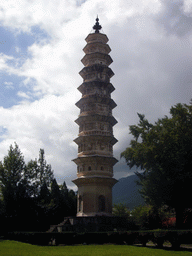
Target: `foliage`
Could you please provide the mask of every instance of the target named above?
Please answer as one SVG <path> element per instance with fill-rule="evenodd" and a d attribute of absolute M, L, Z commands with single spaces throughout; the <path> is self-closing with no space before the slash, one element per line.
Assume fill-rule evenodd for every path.
<path fill-rule="evenodd" d="M 45 205 L 49 204 L 51 199 L 51 194 L 47 186 L 46 182 L 43 182 L 43 183 L 40 188 L 39 196 L 38 197 L 38 201 L 41 203 L 39 204 Z"/>
<path fill-rule="evenodd" d="M 132 217 L 133 220 L 136 225 L 139 229 L 150 229 L 150 219 L 152 208 L 153 207 L 149 206 L 145 205 L 147 206 L 141 206 L 135 207 L 131 213 Z"/>
<path fill-rule="evenodd" d="M 112 212 L 114 216 L 123 217 L 129 218 L 130 216 L 130 212 L 126 206 L 125 204 L 120 203 L 118 204 L 114 204 L 113 211 L 114 212 Z"/>
<path fill-rule="evenodd" d="M 23 155 L 22 154 L 17 144 L 15 142 L 15 148 L 11 145 L 8 151 L 8 155 L 4 157 L 4 161 L 0 163 L 0 182 L 3 200 L 6 213 L 7 216 L 15 216 L 17 213 L 17 207 L 18 201 L 21 197 L 26 199 L 27 195 L 27 194 L 24 188 L 26 180 L 25 174 L 26 172 L 26 168 Z"/>
<path fill-rule="evenodd" d="M 45 153 L 43 149 L 40 149 L 39 154 L 39 159 L 31 160 L 27 165 L 27 173 L 29 177 L 30 181 L 31 191 L 31 195 L 34 197 L 38 197 L 42 187 L 43 185 L 45 188 L 45 183 L 48 189 L 53 181 L 54 177 L 53 171 L 50 164 L 47 164 L 46 160 L 45 159 Z"/>
<path fill-rule="evenodd" d="M 166 220 L 170 218 L 171 215 L 170 214 L 168 210 L 163 207 L 158 209 L 150 205 L 145 205 L 143 206 L 139 206 L 134 208 L 131 212 L 132 220 L 135 224 L 138 229 L 153 229 L 162 228 L 162 224 L 165 223 Z"/>
<path fill-rule="evenodd" d="M 56 179 L 53 179 L 53 181 L 51 185 L 51 199 L 53 204 L 59 204 L 61 200 L 62 196 L 59 186 L 57 183 Z"/>
<path fill-rule="evenodd" d="M 4 227 L 0 229 L 1 235 L 4 231 L 19 230 L 38 230 L 36 231 L 48 230 L 52 223 L 59 224 L 67 214 L 76 215 L 76 196 L 73 190 L 68 191 L 66 184 L 63 184 L 60 189 L 54 177 L 53 171 L 51 167 L 45 160 L 44 150 L 40 149 L 38 160 L 32 160 L 27 164 L 25 163 L 24 158 L 16 142 L 14 146 L 11 145 L 8 151 L 8 154 L 0 164 L 0 190 L 1 194 L 0 203 L 0 225 Z"/>
<path fill-rule="evenodd" d="M 63 197 L 68 197 L 68 189 L 66 185 L 65 180 L 61 186 L 60 184 L 60 190 Z"/>
<path fill-rule="evenodd" d="M 69 190 L 68 196 L 68 200 L 67 203 L 69 207 L 69 211 L 68 214 L 69 212 L 68 216 L 74 216 L 74 211 L 76 214 L 77 200 L 77 195 L 73 190 Z"/>
<path fill-rule="evenodd" d="M 192 191 L 192 174 L 191 170 L 192 166 L 192 105 L 178 104 L 169 110 L 171 115 L 169 119 L 166 115 L 164 118 L 160 119 L 154 124 L 149 123 L 144 115 L 138 114 L 139 118 L 139 124 L 130 126 L 130 133 L 135 137 L 131 141 L 130 146 L 125 151 L 121 153 L 121 157 L 124 157 L 130 168 L 134 166 L 141 168 L 144 173 L 137 173 L 140 179 L 140 184 L 142 187 L 140 191 L 148 204 L 153 205 L 157 208 L 166 205 L 175 208 L 177 217 L 177 227 L 181 226 L 182 221 L 182 214 L 185 208 L 191 208 L 192 204 L 191 200 L 184 200 Z"/>
<path fill-rule="evenodd" d="M 171 228 L 175 227 L 176 221 L 176 217 L 170 217 L 172 218 L 168 218 L 163 221 L 162 226 L 164 228 Z"/>

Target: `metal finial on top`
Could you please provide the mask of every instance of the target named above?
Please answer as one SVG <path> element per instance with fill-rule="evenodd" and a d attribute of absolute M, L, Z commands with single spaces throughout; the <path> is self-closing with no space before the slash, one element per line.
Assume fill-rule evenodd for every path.
<path fill-rule="evenodd" d="M 95 33 L 99 33 L 99 31 L 102 27 L 99 23 L 99 19 L 97 15 L 95 26 L 94 24 L 93 28 L 95 31 Z"/>

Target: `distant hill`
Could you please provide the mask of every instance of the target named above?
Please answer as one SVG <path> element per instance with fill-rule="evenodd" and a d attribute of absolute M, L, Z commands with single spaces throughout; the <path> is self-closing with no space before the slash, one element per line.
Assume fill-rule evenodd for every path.
<path fill-rule="evenodd" d="M 143 199 L 138 191 L 139 187 L 136 183 L 135 181 L 138 180 L 137 174 L 136 176 L 135 174 L 124 178 L 119 179 L 119 180 L 114 186 L 112 191 L 113 199 L 113 204 L 124 203 L 129 209 L 133 209 L 136 206 L 142 205 L 144 204 L 144 200 Z"/>

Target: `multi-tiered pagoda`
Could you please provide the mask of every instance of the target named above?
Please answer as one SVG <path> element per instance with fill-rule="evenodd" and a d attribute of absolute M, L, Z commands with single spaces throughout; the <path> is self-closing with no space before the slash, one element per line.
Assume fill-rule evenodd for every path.
<path fill-rule="evenodd" d="M 112 59 L 109 54 L 111 50 L 107 43 L 108 39 L 106 35 L 99 32 L 101 28 L 98 17 L 93 28 L 95 32 L 88 35 L 86 39 L 85 39 L 87 43 L 83 50 L 86 53 L 82 60 L 84 67 L 80 72 L 83 82 L 78 88 L 82 95 L 81 99 L 75 104 L 80 110 L 79 118 L 75 121 L 79 126 L 79 136 L 74 140 L 78 146 L 78 157 L 73 160 L 77 165 L 77 179 L 72 181 L 78 186 L 78 195 L 77 216 L 101 216 L 99 215 L 111 216 L 112 212 L 112 187 L 118 181 L 113 178 L 113 167 L 117 161 L 113 156 L 113 146 L 117 141 L 113 134 L 113 127 L 117 122 L 112 114 L 112 110 L 116 107 L 116 103 L 111 98 L 111 94 L 115 89 L 110 82 L 110 78 L 114 75 L 113 71 L 108 67 L 112 63 Z"/>

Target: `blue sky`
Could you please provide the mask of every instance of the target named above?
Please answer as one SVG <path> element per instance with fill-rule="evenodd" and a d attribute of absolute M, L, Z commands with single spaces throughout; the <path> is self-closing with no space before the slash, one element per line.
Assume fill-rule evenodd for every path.
<path fill-rule="evenodd" d="M 50 37 L 46 33 L 46 32 L 41 30 L 38 26 L 31 27 L 29 32 L 24 32 L 17 29 L 8 28 L 6 27 L 0 26 L 0 38 L 3 39 L 0 43 L 1 54 L 11 57 L 6 61 L 9 66 L 17 69 L 22 67 L 26 60 L 33 58 L 28 50 L 29 47 L 35 43 L 45 44 L 49 41 Z M 21 77 L 16 74 L 9 75 L 9 69 L 5 70 L 2 69 L 0 75 L 0 82 L 2 86 L 2 90 L 0 94 L 0 99 L 1 105 L 5 108 L 9 108 L 20 103 L 22 98 L 25 97 L 31 100 L 33 100 L 37 97 L 33 97 L 32 89 L 30 86 L 25 86 L 24 82 L 26 78 L 24 74 Z M 35 80 L 32 79 L 32 83 L 31 87 L 33 87 Z"/>
<path fill-rule="evenodd" d="M 114 134 L 118 141 L 114 148 L 114 156 L 120 161 L 114 168 L 114 174 L 117 179 L 132 174 L 119 154 L 128 146 L 131 138 L 129 134 L 129 125 L 138 123 L 137 112 L 145 115 L 149 121 L 154 122 L 165 115 L 169 115 L 170 107 L 180 102 L 189 104 L 192 94 L 192 52 L 191 48 L 192 38 L 192 2 L 188 0 L 167 1 L 163 0 L 129 0 L 109 1 L 96 0 L 70 1 L 62 0 L 44 1 L 8 0 L 1 3 L 0 16 L 0 152 L 1 161 L 6 154 L 10 144 L 17 143 L 24 155 L 26 161 L 37 158 L 40 148 L 44 149 L 47 162 L 51 164 L 59 183 L 64 180 L 68 185 L 74 188 L 71 180 L 76 178 L 76 166 L 71 160 L 77 156 L 77 145 L 72 141 L 78 136 L 78 127 L 74 122 L 79 113 L 79 109 L 74 104 L 82 97 L 77 88 L 83 82 L 78 73 L 83 67 L 81 60 L 84 55 L 83 49 L 86 43 L 84 39 L 92 30 L 97 14 L 99 16 L 103 31 L 109 37 L 109 45 L 112 50 L 110 54 L 113 60 L 111 67 L 115 74 L 111 81 L 116 89 L 111 96 L 117 104 L 113 113 L 118 122 L 114 129 Z"/>

